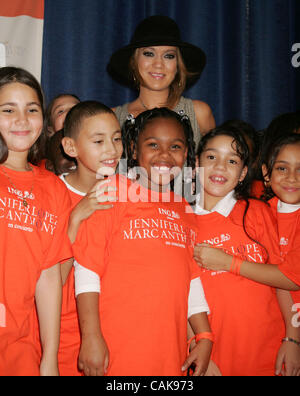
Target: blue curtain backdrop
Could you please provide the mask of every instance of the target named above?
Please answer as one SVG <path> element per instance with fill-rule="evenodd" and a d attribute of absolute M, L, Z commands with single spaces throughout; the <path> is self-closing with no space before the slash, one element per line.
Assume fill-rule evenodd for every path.
<path fill-rule="evenodd" d="M 115 106 L 131 100 L 136 96 L 135 92 L 113 81 L 106 71 L 106 67 L 111 54 L 117 49 L 128 44 L 136 25 L 147 16 L 158 14 L 166 15 L 175 19 L 181 30 L 183 39 L 201 47 L 207 54 L 208 62 L 200 80 L 184 95 L 192 98 L 206 101 L 212 108 L 218 124 L 230 118 L 239 118 L 251 123 L 258 129 L 264 129 L 274 117 L 282 113 L 300 109 L 300 67 L 296 68 L 292 66 L 292 45 L 300 42 L 300 0 L 83 0 L 45 0 L 45 14 L 42 82 L 48 101 L 58 94 L 64 92 L 76 93 L 82 100 L 92 99 L 101 101 L 110 106 Z"/>

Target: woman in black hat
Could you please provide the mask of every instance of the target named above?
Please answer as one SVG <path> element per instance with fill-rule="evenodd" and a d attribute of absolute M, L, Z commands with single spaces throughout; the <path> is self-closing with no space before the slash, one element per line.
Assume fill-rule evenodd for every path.
<path fill-rule="evenodd" d="M 211 109 L 205 102 L 184 98 L 182 94 L 186 87 L 189 87 L 197 81 L 206 63 L 206 55 L 201 49 L 191 44 L 181 41 L 179 29 L 175 21 L 165 16 L 152 16 L 142 21 L 137 27 L 130 43 L 113 54 L 108 65 L 108 71 L 120 83 L 136 87 L 139 91 L 139 96 L 135 101 L 113 108 L 122 126 L 129 113 L 135 116 L 146 110 L 157 107 L 168 107 L 176 111 L 182 111 L 188 115 L 193 127 L 195 144 L 199 143 L 201 136 L 211 129 L 215 127 L 215 121 Z"/>

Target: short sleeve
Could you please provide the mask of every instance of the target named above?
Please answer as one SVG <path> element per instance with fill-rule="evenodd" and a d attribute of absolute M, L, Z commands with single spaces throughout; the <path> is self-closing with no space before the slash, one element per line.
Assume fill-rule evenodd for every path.
<path fill-rule="evenodd" d="M 77 237 L 73 245 L 73 251 L 75 260 L 82 266 L 96 273 L 101 278 L 103 275 L 108 254 L 108 245 L 112 230 L 113 215 L 114 209 L 113 207 L 112 209 L 103 211 L 96 212 L 88 219 L 82 223 L 77 234 Z"/>
<path fill-rule="evenodd" d="M 74 273 L 75 279 L 75 297 L 77 298 L 79 294 L 88 293 L 99 293 L 100 295 L 101 289 L 101 284 L 99 276 L 94 272 L 89 270 L 86 268 L 82 266 L 75 261 L 74 260 L 74 265 L 75 269 Z"/>
<path fill-rule="evenodd" d="M 297 224 L 297 229 L 293 243 L 290 250 L 285 257 L 283 262 L 279 266 L 279 270 L 287 277 L 295 283 L 300 286 L 300 216 L 299 214 Z"/>
<path fill-rule="evenodd" d="M 46 252 L 44 252 L 44 257 L 43 270 L 51 267 L 61 262 L 69 259 L 73 257 L 72 247 L 68 235 L 68 226 L 71 209 L 71 202 L 68 191 L 62 183 L 58 183 L 55 185 L 57 200 L 57 205 L 59 209 L 57 212 L 57 219 L 56 226 L 53 232 L 53 237 L 51 243 Z"/>
<path fill-rule="evenodd" d="M 271 264 L 277 264 L 281 263 L 281 258 L 278 233 L 277 222 L 275 217 L 272 212 L 271 208 L 265 203 L 260 201 L 250 200 L 250 206 L 247 218 L 246 224 L 247 228 L 246 229 L 250 236 L 256 240 L 263 247 L 265 251 L 264 258 L 264 262 Z"/>
<path fill-rule="evenodd" d="M 201 270 L 199 266 L 193 258 L 190 261 L 190 279 L 192 280 L 197 278 L 201 276 Z"/>

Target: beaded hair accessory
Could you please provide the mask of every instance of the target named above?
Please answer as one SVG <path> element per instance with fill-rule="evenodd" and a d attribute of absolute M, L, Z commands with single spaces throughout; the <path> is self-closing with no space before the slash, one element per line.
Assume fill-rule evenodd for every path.
<path fill-rule="evenodd" d="M 178 113 L 181 117 L 182 122 L 183 121 L 188 120 L 188 121 L 190 120 L 188 116 L 184 111 L 185 110 L 179 110 Z"/>
<path fill-rule="evenodd" d="M 130 122 L 133 126 L 135 123 L 135 118 L 132 114 L 128 114 L 128 117 L 127 115 L 126 121 Z"/>

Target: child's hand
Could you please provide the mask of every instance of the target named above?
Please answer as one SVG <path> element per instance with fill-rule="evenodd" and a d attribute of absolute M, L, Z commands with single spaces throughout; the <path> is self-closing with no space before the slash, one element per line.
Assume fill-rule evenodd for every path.
<path fill-rule="evenodd" d="M 195 367 L 193 376 L 204 376 L 208 368 L 213 344 L 210 340 L 204 339 L 199 341 L 192 351 L 191 351 L 182 368 L 183 372 L 187 370 L 193 364 Z"/>
<path fill-rule="evenodd" d="M 211 360 L 210 360 L 208 368 L 206 372 L 205 376 L 211 376 L 209 377 L 216 376 L 222 376 L 222 374 L 218 366 Z"/>
<path fill-rule="evenodd" d="M 48 358 L 44 356 L 43 356 L 41 361 L 40 368 L 40 376 L 43 377 L 54 377 L 59 376 L 59 372 L 57 359 L 55 358 Z"/>
<path fill-rule="evenodd" d="M 78 366 L 80 370 L 84 372 L 85 376 L 103 376 L 106 374 L 109 363 L 109 352 L 105 341 L 103 337 L 93 336 L 83 338 L 79 356 Z"/>
<path fill-rule="evenodd" d="M 283 342 L 281 346 L 277 355 L 276 364 L 276 375 L 289 376 L 300 376 L 300 347 L 294 343 L 288 342 Z"/>
<path fill-rule="evenodd" d="M 229 255 L 219 248 L 211 247 L 211 245 L 203 244 L 196 244 L 194 251 L 194 258 L 198 265 L 206 269 L 216 271 L 230 271 L 230 265 L 233 257 Z"/>
<path fill-rule="evenodd" d="M 114 206 L 110 202 L 116 202 L 116 194 L 110 195 L 106 193 L 114 193 L 118 190 L 114 187 L 108 186 L 109 180 L 105 180 L 96 183 L 95 185 L 87 194 L 77 205 L 73 210 L 72 217 L 78 218 L 78 221 L 82 221 L 88 219 L 95 211 L 100 210 L 105 210 L 110 209 Z M 106 202 L 110 204 L 104 205 L 102 204 Z"/>

